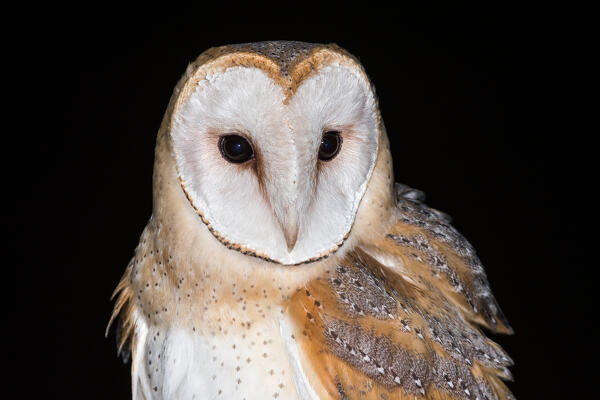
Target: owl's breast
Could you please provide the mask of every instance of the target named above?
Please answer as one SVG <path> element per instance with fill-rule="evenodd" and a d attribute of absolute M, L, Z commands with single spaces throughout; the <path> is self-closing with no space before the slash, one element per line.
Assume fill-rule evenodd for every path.
<path fill-rule="evenodd" d="M 136 376 L 132 377 L 137 383 L 137 398 L 156 399 L 265 399 L 272 398 L 297 399 L 297 393 L 287 351 L 277 326 L 278 322 L 271 319 L 250 323 L 242 321 L 227 321 L 210 332 L 172 326 L 166 329 L 151 327 L 139 329 L 140 349 Z"/>

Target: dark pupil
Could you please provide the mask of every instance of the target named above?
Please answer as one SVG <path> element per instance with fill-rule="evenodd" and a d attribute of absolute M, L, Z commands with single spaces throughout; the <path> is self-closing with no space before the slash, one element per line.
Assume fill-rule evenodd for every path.
<path fill-rule="evenodd" d="M 252 148 L 250 144 L 247 140 L 240 136 L 236 135 L 230 135 L 220 138 L 220 148 L 221 152 L 225 159 L 231 162 L 236 163 L 241 163 L 246 161 L 253 157 L 253 152 Z"/>
<path fill-rule="evenodd" d="M 326 161 L 334 158 L 337 154 L 339 152 L 341 139 L 338 131 L 328 131 L 323 135 L 319 151 L 319 159 Z"/>

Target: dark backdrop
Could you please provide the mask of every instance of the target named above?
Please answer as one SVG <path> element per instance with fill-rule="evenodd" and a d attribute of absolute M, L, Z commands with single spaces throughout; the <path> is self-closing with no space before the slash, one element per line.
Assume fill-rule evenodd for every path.
<path fill-rule="evenodd" d="M 15 293 L 8 308 L 17 312 L 9 333 L 24 344 L 8 345 L 16 375 L 29 378 L 19 387 L 27 393 L 40 390 L 58 398 L 129 398 L 129 368 L 116 357 L 114 331 L 105 340 L 104 332 L 112 307 L 110 296 L 136 246 L 140 234 L 151 213 L 151 180 L 155 136 L 173 88 L 188 63 L 209 47 L 231 43 L 276 39 L 337 43 L 359 57 L 374 82 L 392 145 L 396 180 L 426 191 L 429 204 L 454 216 L 454 225 L 472 242 L 485 265 L 494 292 L 516 332 L 514 336 L 494 336 L 514 359 L 514 383 L 508 383 L 518 398 L 579 398 L 593 386 L 591 370 L 596 334 L 593 328 L 595 294 L 592 272 L 599 266 L 587 239 L 593 236 L 595 164 L 590 136 L 597 135 L 597 76 L 592 76 L 592 15 L 588 10 L 528 2 L 480 6 L 374 8 L 370 5 L 293 3 L 284 9 L 245 7 L 223 2 L 223 8 L 175 5 L 104 8 L 100 6 L 25 8 L 19 30 L 2 32 L 10 44 L 3 62 L 12 71 L 4 77 L 15 112 L 5 117 L 17 126 L 6 133 L 5 159 L 11 159 L 4 186 L 11 190 L 9 255 L 16 256 L 6 286 Z"/>

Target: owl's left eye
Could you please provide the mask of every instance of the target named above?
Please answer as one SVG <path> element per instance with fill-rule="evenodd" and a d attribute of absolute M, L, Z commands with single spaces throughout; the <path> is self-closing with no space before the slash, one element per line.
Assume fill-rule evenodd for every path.
<path fill-rule="evenodd" d="M 220 138 L 219 142 L 219 146 L 222 156 L 228 161 L 234 163 L 242 163 L 247 161 L 254 157 L 252 146 L 246 139 L 238 135 L 227 135 Z"/>
<path fill-rule="evenodd" d="M 323 134 L 320 146 L 318 155 L 319 159 L 323 161 L 327 161 L 331 160 L 337 156 L 341 147 L 342 139 L 338 131 L 328 131 Z"/>

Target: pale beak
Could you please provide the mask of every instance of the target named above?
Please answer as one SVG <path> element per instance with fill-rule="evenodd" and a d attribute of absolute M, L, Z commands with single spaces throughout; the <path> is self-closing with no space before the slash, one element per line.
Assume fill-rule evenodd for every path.
<path fill-rule="evenodd" d="M 297 240 L 299 228 L 298 219 L 298 215 L 295 207 L 292 205 L 287 208 L 284 218 L 284 222 L 280 220 L 280 224 L 285 238 L 288 250 L 290 253 L 294 248 Z"/>

